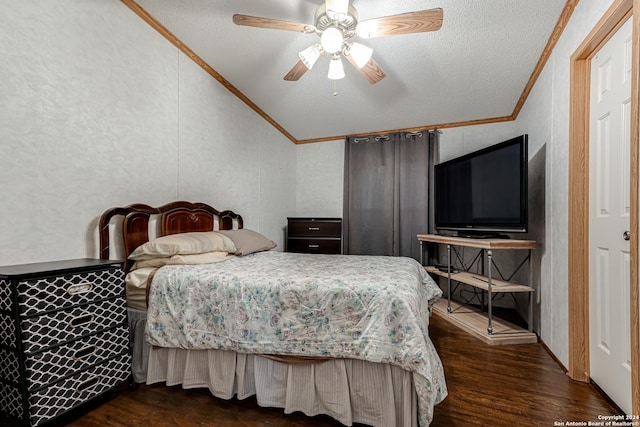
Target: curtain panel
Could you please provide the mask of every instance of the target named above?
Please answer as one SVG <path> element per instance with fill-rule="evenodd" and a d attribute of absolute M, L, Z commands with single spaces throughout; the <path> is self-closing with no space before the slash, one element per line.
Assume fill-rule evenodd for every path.
<path fill-rule="evenodd" d="M 420 248 L 416 234 L 433 232 L 433 166 L 439 161 L 438 130 L 429 132 L 395 133 L 373 137 L 347 137 L 345 144 L 344 207 L 343 219 L 344 225 L 344 249 L 346 254 L 369 255 L 405 256 L 420 259 Z"/>

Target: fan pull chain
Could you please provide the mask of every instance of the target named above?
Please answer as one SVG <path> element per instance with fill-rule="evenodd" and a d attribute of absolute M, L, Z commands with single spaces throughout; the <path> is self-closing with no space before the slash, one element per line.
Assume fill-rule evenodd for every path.
<path fill-rule="evenodd" d="M 334 95 L 334 97 L 338 95 L 337 88 L 337 80 L 333 80 L 334 90 L 332 94 L 333 97 Z"/>

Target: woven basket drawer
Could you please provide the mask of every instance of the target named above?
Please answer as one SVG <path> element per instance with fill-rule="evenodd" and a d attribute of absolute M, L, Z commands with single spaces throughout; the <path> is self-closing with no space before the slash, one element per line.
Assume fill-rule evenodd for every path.
<path fill-rule="evenodd" d="M 91 366 L 129 351 L 129 343 L 126 324 L 121 326 L 62 345 L 26 358 L 27 388 L 32 391 L 57 381 L 75 371 L 84 370 Z"/>
<path fill-rule="evenodd" d="M 19 375 L 19 362 L 17 353 L 0 347 L 0 379 L 11 382 L 17 384 L 20 378 Z"/>
<path fill-rule="evenodd" d="M 12 384 L 0 382 L 0 409 L 5 413 L 13 417 L 19 418 L 23 418 L 23 402 L 20 390 L 17 384 Z"/>
<path fill-rule="evenodd" d="M 8 315 L 0 314 L 0 344 L 14 349 L 16 348 L 15 321 Z"/>
<path fill-rule="evenodd" d="M 32 353 L 109 328 L 126 323 L 126 314 L 125 301 L 122 297 L 110 300 L 106 300 L 86 307 L 77 307 L 64 311 L 55 312 L 44 315 L 23 320 L 22 325 L 22 336 L 24 353 Z"/>
<path fill-rule="evenodd" d="M 124 271 L 115 267 L 103 270 L 91 271 L 46 278 L 25 280 L 18 283 L 18 302 L 20 315 L 24 317 L 37 315 L 47 311 L 57 310 L 76 305 L 80 305 L 125 294 Z"/>
<path fill-rule="evenodd" d="M 36 426 L 57 416 L 113 388 L 126 380 L 130 374 L 130 356 L 126 354 L 110 360 L 102 364 L 76 374 L 66 379 L 53 384 L 32 394 L 29 399 L 30 409 L 29 413 L 32 425 Z"/>
<path fill-rule="evenodd" d="M 11 291 L 10 281 L 5 279 L 0 279 L 0 310 L 10 311 L 12 306 Z"/>

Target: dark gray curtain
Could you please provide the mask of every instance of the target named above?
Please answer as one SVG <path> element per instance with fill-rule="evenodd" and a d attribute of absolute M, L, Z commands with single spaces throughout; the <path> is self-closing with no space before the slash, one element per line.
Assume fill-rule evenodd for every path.
<path fill-rule="evenodd" d="M 348 137 L 346 141 L 345 156 L 344 213 L 344 246 L 346 254 L 406 256 L 419 259 L 420 251 L 416 234 L 433 232 L 433 166 L 438 160 L 438 131 L 436 132 L 395 133 L 376 137 Z"/>

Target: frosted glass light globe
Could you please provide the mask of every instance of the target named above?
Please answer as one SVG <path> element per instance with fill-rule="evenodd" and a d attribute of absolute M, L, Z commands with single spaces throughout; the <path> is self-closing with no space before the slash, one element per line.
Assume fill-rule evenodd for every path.
<path fill-rule="evenodd" d="M 330 54 L 333 54 L 341 51 L 344 40 L 342 33 L 340 30 L 334 27 L 330 27 L 323 31 L 321 38 L 321 44 L 324 50 Z"/>
<path fill-rule="evenodd" d="M 340 56 L 336 56 L 335 58 L 331 59 L 327 78 L 334 80 L 338 80 L 345 77 L 344 68 Z"/>

